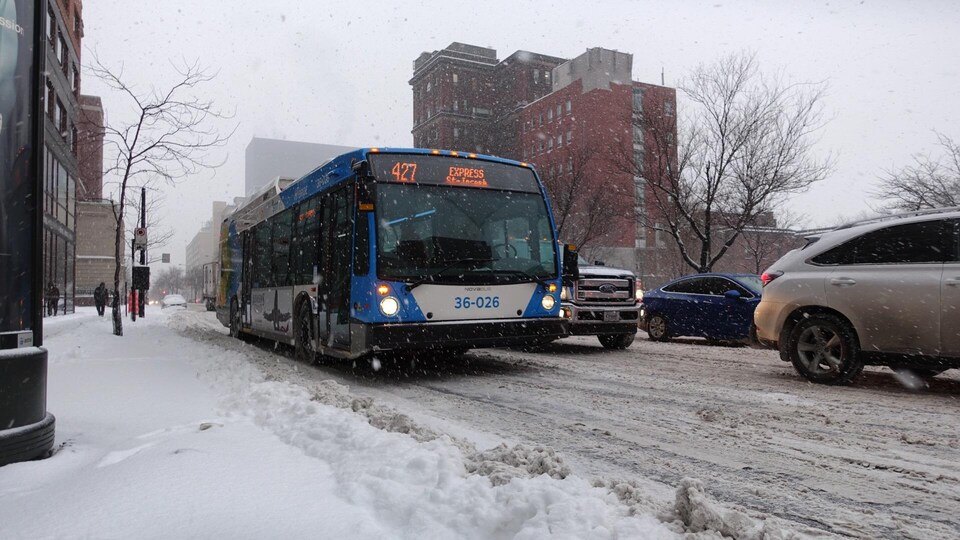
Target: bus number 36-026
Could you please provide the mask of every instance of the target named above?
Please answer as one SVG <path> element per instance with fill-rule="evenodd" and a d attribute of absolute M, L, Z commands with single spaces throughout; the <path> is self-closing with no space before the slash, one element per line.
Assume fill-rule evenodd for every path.
<path fill-rule="evenodd" d="M 500 300 L 499 296 L 478 296 L 474 298 L 468 296 L 460 297 L 455 297 L 455 309 L 467 309 L 476 308 L 483 309 L 500 307 Z"/>

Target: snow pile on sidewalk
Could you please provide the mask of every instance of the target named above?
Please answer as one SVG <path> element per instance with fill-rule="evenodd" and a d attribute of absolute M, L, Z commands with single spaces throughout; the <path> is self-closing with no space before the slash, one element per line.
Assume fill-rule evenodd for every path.
<path fill-rule="evenodd" d="M 207 537 L 211 536 L 377 538 L 671 538 L 677 535 L 650 514 L 632 515 L 613 493 L 572 475 L 556 454 L 545 448 L 517 447 L 475 452 L 467 444 L 421 428 L 402 415 L 384 409 L 365 417 L 356 413 L 379 406 L 350 396 L 344 388 L 328 384 L 310 389 L 269 377 L 247 360 L 233 347 L 219 347 L 186 338 L 173 330 L 181 313 L 156 313 L 127 327 L 123 339 L 111 336 L 109 321 L 90 314 L 51 325 L 46 345 L 50 350 L 49 408 L 58 418 L 58 452 L 48 460 L 0 467 L 0 534 L 5 538 L 70 537 Z"/>

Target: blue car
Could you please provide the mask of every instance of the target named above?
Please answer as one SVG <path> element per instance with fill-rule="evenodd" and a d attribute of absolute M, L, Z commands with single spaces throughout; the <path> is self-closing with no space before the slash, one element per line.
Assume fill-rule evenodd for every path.
<path fill-rule="evenodd" d="M 641 314 L 641 326 L 653 341 L 663 341 L 680 336 L 703 337 L 711 341 L 746 341 L 751 337 L 754 310 L 760 302 L 762 283 L 758 276 L 750 274 L 707 273 L 682 277 L 654 290 L 644 292 Z"/>

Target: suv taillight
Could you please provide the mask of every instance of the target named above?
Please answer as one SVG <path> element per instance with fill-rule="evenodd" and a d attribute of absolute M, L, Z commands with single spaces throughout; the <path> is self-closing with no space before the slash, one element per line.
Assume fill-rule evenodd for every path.
<path fill-rule="evenodd" d="M 766 286 L 774 280 L 779 277 L 783 275 L 783 271 L 775 271 L 773 272 L 764 272 L 760 278 L 763 286 Z"/>

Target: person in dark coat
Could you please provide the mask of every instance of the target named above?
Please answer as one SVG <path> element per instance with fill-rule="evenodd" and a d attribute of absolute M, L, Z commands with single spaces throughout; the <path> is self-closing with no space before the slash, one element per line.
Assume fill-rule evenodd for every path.
<path fill-rule="evenodd" d="M 107 303 L 107 292 L 106 287 L 104 282 L 101 282 L 95 290 L 93 294 L 96 308 L 99 316 L 104 316 L 106 303 Z"/>
<path fill-rule="evenodd" d="M 59 289 L 58 289 L 51 280 L 48 285 L 46 297 L 47 297 L 47 316 L 51 315 L 56 316 L 57 314 L 60 295 Z"/>

